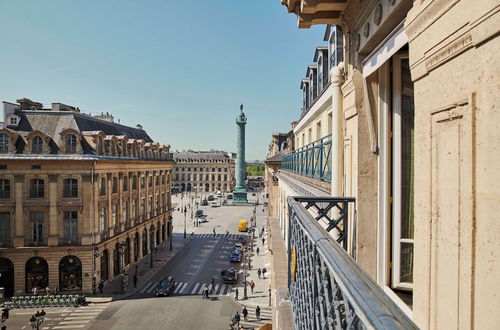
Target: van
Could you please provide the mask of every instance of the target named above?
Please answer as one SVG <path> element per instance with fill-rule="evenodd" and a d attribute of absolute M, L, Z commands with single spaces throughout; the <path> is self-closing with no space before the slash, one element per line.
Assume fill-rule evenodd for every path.
<path fill-rule="evenodd" d="M 238 230 L 241 232 L 246 232 L 248 229 L 248 225 L 246 220 L 241 220 L 239 221 Z"/>

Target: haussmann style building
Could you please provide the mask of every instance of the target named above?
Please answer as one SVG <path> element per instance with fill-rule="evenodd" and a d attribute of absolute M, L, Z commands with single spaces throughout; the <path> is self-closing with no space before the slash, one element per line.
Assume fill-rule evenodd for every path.
<path fill-rule="evenodd" d="M 171 236 L 171 216 L 170 197 L 171 175 L 174 164 L 169 155 L 169 147 L 153 141 L 140 125 L 131 127 L 115 123 L 109 114 L 94 116 L 82 113 L 78 108 L 57 103 L 48 108 L 28 99 L 21 99 L 16 103 L 4 102 L 4 119 L 0 131 L 0 286 L 5 288 L 6 296 L 28 294 L 36 287 L 39 291 L 58 289 L 62 292 L 94 292 L 99 283 L 108 281 L 150 254 L 152 250 Z"/>
<path fill-rule="evenodd" d="M 225 193 L 232 192 L 235 185 L 235 161 L 236 157 L 235 153 L 214 150 L 208 151 L 190 151 L 174 152 L 173 157 L 176 163 L 173 173 L 173 180 L 172 191 L 177 192 L 215 192 L 220 191 Z"/>
<path fill-rule="evenodd" d="M 279 233 L 284 251 L 282 259 L 289 268 L 285 273 L 273 268 L 274 324 L 281 329 L 286 315 L 292 315 L 295 329 L 361 328 L 492 329 L 500 326 L 500 261 L 500 227 L 496 218 L 500 211 L 500 194 L 496 182 L 500 182 L 499 87 L 500 67 L 499 48 L 500 14 L 497 1 L 445 0 L 281 0 L 287 11 L 297 16 L 299 29 L 318 24 L 326 24 L 324 43 L 312 51 L 312 61 L 300 83 L 304 99 L 302 109 L 297 112 L 297 123 L 293 129 L 293 151 L 275 147 L 266 162 L 269 210 L 273 241 Z M 272 247 L 274 263 L 280 255 L 277 245 Z M 280 136 L 273 137 L 273 143 L 279 142 Z"/>

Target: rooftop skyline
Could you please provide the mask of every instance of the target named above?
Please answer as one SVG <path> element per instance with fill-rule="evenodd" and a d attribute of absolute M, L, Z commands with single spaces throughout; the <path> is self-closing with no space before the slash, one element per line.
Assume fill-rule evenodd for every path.
<path fill-rule="evenodd" d="M 77 107 L 86 113 L 111 113 L 122 125 L 133 126 L 141 123 L 153 140 L 172 146 L 172 150 L 204 150 L 217 149 L 236 152 L 236 131 L 235 118 L 239 111 L 239 104 L 243 103 L 248 117 L 247 134 L 247 159 L 264 159 L 272 132 L 290 130 L 289 122 L 298 118 L 302 101 L 298 84 L 313 56 L 315 47 L 322 44 L 324 26 L 306 30 L 296 29 L 295 19 L 289 15 L 283 15 L 283 8 L 278 1 L 262 2 L 173 2 L 151 1 L 146 4 L 126 1 L 99 3 L 92 1 L 84 3 L 53 1 L 49 3 L 0 1 L 0 28 L 8 32 L 0 37 L 7 50 L 0 54 L 0 100 L 11 102 L 23 97 L 45 104 L 59 102 Z"/>

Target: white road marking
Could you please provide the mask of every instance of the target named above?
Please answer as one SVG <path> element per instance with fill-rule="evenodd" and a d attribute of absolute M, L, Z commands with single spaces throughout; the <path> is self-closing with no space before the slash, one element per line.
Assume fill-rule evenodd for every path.
<path fill-rule="evenodd" d="M 219 288 L 220 284 L 216 284 L 216 285 L 213 291 L 214 295 L 215 293 L 216 295 Z"/>
<path fill-rule="evenodd" d="M 150 286 L 153 284 L 152 282 L 150 283 L 145 287 L 141 290 L 141 293 L 144 293 L 149 287 Z"/>
<path fill-rule="evenodd" d="M 68 316 L 70 317 L 66 317 L 65 320 L 81 320 L 90 319 L 94 319 L 94 316 L 78 316 L 72 317 L 74 316 Z"/>
<path fill-rule="evenodd" d="M 150 286 L 150 287 L 146 292 L 146 293 L 150 293 L 155 287 L 155 285 L 154 285 Z"/>
<path fill-rule="evenodd" d="M 196 290 L 200 283 L 196 283 L 196 284 L 192 291 L 191 290 L 191 294 L 194 294 Z"/>
<path fill-rule="evenodd" d="M 85 324 L 80 324 L 82 325 L 66 325 L 56 326 L 51 329 L 67 329 L 78 328 L 82 328 L 86 326 Z"/>
<path fill-rule="evenodd" d="M 100 312 L 90 312 L 86 313 L 79 313 L 71 316 L 77 316 L 75 315 L 82 316 L 94 316 L 100 314 Z"/>
<path fill-rule="evenodd" d="M 206 285 L 202 284 L 198 292 L 198 294 L 201 294 L 202 293 L 205 286 Z"/>
<path fill-rule="evenodd" d="M 186 282 L 179 291 L 178 293 L 182 293 L 187 286 L 189 284 Z"/>
<path fill-rule="evenodd" d="M 83 323 L 87 323 L 91 320 L 72 320 L 66 321 L 67 320 L 59 322 L 60 325 L 69 324 L 76 324 Z"/>
<path fill-rule="evenodd" d="M 177 285 L 173 293 L 177 293 L 179 292 L 181 288 L 184 283 L 182 282 L 178 283 L 177 284 Z"/>

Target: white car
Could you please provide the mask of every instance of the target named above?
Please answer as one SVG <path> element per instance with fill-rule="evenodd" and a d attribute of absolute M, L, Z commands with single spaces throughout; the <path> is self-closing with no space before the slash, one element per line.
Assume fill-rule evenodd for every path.
<path fill-rule="evenodd" d="M 198 217 L 198 223 L 204 223 L 208 222 L 207 216 L 205 215 L 201 215 L 203 216 Z"/>
<path fill-rule="evenodd" d="M 211 202 L 210 206 L 213 207 L 219 207 L 220 205 L 216 202 Z"/>

